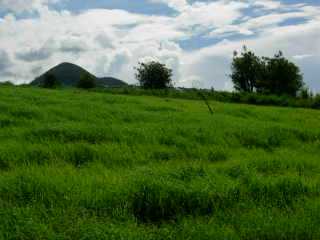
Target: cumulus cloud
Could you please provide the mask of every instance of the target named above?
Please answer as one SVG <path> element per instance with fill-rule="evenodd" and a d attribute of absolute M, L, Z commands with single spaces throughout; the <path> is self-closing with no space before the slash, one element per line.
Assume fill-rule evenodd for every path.
<path fill-rule="evenodd" d="M 50 49 L 46 48 L 41 48 L 39 49 L 29 49 L 25 51 L 17 52 L 15 56 L 16 56 L 17 59 L 28 62 L 38 61 L 48 59 L 53 53 Z"/>
<path fill-rule="evenodd" d="M 76 54 L 80 54 L 79 53 L 87 50 L 88 48 L 89 50 L 89 46 L 87 46 L 85 41 L 80 37 L 78 38 L 70 37 L 65 39 L 60 42 L 61 45 L 60 50 L 63 52 L 68 52 Z"/>
<path fill-rule="evenodd" d="M 6 51 L 0 49 L 0 72 L 3 76 L 4 75 L 8 74 L 7 70 L 12 66 L 12 63 Z"/>
<path fill-rule="evenodd" d="M 271 56 L 281 49 L 284 52 L 285 56 L 298 64 L 306 74 L 305 75 L 305 80 L 310 87 L 318 91 L 320 90 L 320 85 L 317 78 L 313 76 L 316 72 L 320 73 L 319 70 L 316 70 L 317 61 L 308 61 L 309 66 L 306 65 L 304 60 L 307 59 L 309 55 L 320 57 L 320 46 L 312 44 L 314 40 L 320 40 L 320 21 L 311 21 L 302 25 L 288 26 L 280 26 L 269 29 L 265 29 L 261 34 L 254 38 L 249 39 L 235 40 L 231 41 L 225 40 L 217 44 L 195 51 L 188 55 L 188 69 L 193 68 L 203 70 L 197 74 L 203 76 L 202 80 L 206 86 L 210 85 L 217 86 L 220 90 L 224 85 L 229 86 L 230 80 L 228 76 L 233 50 L 241 50 L 243 45 L 247 45 L 259 55 L 264 56 Z M 206 69 L 212 68 L 211 75 L 206 75 Z M 220 58 L 220 61 L 216 62 L 214 61 Z M 219 64 L 223 62 L 224 58 L 224 64 Z"/>
<path fill-rule="evenodd" d="M 319 30 L 320 22 L 320 7 L 304 4 L 285 4 L 279 1 L 267 0 L 254 1 L 250 0 L 238 1 L 221 0 L 213 1 L 159 0 L 149 0 L 149 2 L 166 4 L 176 10 L 176 14 L 165 16 L 133 13 L 127 10 L 113 9 L 89 9 L 76 14 L 65 10 L 57 11 L 45 6 L 52 1 L 45 1 L 33 0 L 32 5 L 41 7 L 37 9 L 39 16 L 31 18 L 16 18 L 14 14 L 7 14 L 0 22 L 0 49 L 7 49 L 0 57 L 10 62 L 10 66 L 6 66 L 6 72 L 16 73 L 11 76 L 11 80 L 17 83 L 30 81 L 41 72 L 61 62 L 69 61 L 80 65 L 99 76 L 111 75 L 122 79 L 130 83 L 135 83 L 134 74 L 134 67 L 140 61 L 155 59 L 163 62 L 174 70 L 174 77 L 177 86 L 188 86 L 211 87 L 231 90 L 232 86 L 228 77 L 232 53 L 236 49 L 240 49 L 244 44 L 253 49 L 259 54 L 269 56 L 281 49 L 285 52 L 287 56 L 301 66 L 303 71 L 309 71 L 305 75 L 307 83 L 313 88 L 320 90 L 320 86 L 316 82 L 315 76 L 320 74 L 319 69 L 308 65 L 316 66 L 310 59 L 319 59 L 320 53 L 319 47 L 314 43 L 320 40 Z M 199 40 L 199 46 L 192 50 L 181 46 L 181 41 Z M 14 4 L 17 11 L 23 9 L 22 5 Z M 200 38 L 206 38 L 207 44 L 200 44 Z M 296 18 L 300 19 L 299 24 L 289 22 Z M 5 0 L 0 1 L 0 6 L 4 6 Z"/>
<path fill-rule="evenodd" d="M 255 1 L 252 3 L 256 6 L 261 7 L 265 9 L 271 10 L 278 9 L 283 6 L 282 5 L 281 2 L 272 0 L 257 0 L 259 1 Z"/>
<path fill-rule="evenodd" d="M 2 9 L 6 10 L 21 13 L 19 12 L 29 11 L 27 12 L 33 11 L 39 9 L 44 6 L 61 1 L 62 0 L 0 0 L 0 9 Z"/>
<path fill-rule="evenodd" d="M 162 3 L 166 4 L 170 7 L 179 11 L 181 11 L 185 9 L 188 5 L 188 4 L 187 0 L 149 0 L 150 2 L 157 3 Z"/>
<path fill-rule="evenodd" d="M 292 57 L 297 60 L 301 60 L 312 57 L 314 56 L 311 54 L 303 54 L 301 55 L 296 55 Z"/>

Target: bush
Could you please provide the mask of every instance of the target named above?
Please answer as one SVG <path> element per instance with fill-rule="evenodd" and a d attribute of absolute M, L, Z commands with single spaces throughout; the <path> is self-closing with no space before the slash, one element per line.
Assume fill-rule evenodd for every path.
<path fill-rule="evenodd" d="M 139 65 L 136 69 L 137 73 L 135 75 L 141 86 L 146 89 L 163 89 L 172 86 L 172 70 L 168 68 L 163 64 L 159 63 L 160 62 L 150 61 L 152 62 L 144 63 L 139 63 Z"/>
<path fill-rule="evenodd" d="M 313 97 L 313 95 L 311 91 L 307 88 L 302 88 L 300 92 L 299 93 L 299 97 L 303 99 L 309 99 Z"/>
<path fill-rule="evenodd" d="M 317 94 L 314 99 L 312 106 L 312 107 L 316 109 L 320 109 L 320 94 Z"/>
<path fill-rule="evenodd" d="M 0 86 L 14 86 L 14 84 L 13 83 L 9 81 L 4 81 L 6 82 L 2 82 L 1 81 Z"/>
<path fill-rule="evenodd" d="M 90 74 L 88 73 L 86 74 L 85 74 L 81 76 L 79 81 L 77 85 L 78 88 L 87 89 L 91 89 L 96 87 L 96 78 Z"/>
<path fill-rule="evenodd" d="M 44 78 L 44 80 L 42 86 L 42 87 L 47 88 L 56 88 L 60 86 L 61 84 L 55 76 L 56 75 L 50 74 L 46 74 Z"/>

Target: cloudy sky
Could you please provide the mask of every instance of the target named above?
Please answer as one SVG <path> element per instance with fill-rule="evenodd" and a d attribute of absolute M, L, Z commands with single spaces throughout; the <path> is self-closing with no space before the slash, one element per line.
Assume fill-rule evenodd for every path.
<path fill-rule="evenodd" d="M 37 75 L 62 62 L 73 62 L 87 69 L 98 76 L 112 76 L 120 78 L 130 83 L 135 83 L 133 67 L 140 61 L 147 61 L 153 59 L 161 61 L 174 69 L 174 79 L 177 86 L 213 87 L 217 89 L 232 90 L 232 85 L 228 77 L 233 50 L 240 50 L 244 44 L 261 55 L 272 56 L 277 50 L 282 50 L 286 56 L 299 65 L 304 73 L 305 81 L 313 91 L 320 91 L 320 0 L 244 0 L 240 1 L 222 0 L 66 0 L 0 0 L 0 81 L 12 81 L 16 83 L 30 82 Z"/>

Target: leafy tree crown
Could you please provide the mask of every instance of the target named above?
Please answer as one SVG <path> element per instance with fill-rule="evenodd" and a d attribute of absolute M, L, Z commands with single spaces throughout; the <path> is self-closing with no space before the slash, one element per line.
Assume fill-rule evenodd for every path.
<path fill-rule="evenodd" d="M 148 89 L 162 89 L 167 88 L 172 86 L 172 70 L 168 68 L 164 64 L 154 61 L 150 61 L 152 62 L 143 63 L 139 63 L 138 67 L 135 68 L 136 72 L 135 76 L 136 78 L 139 82 L 142 87 Z"/>

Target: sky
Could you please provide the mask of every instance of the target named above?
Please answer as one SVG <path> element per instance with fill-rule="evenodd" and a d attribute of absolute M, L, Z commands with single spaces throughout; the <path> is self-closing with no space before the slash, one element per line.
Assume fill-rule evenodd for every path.
<path fill-rule="evenodd" d="M 232 58 L 234 50 L 240 51 L 244 44 L 258 55 L 271 57 L 281 49 L 284 55 L 300 67 L 306 83 L 313 92 L 320 92 L 320 0 L 244 0 L 240 1 L 224 0 L 59 0 L 0 0 L 0 81 L 11 81 L 17 84 L 27 83 L 52 67 L 62 62 L 70 62 L 80 65 L 99 77 L 110 76 L 119 78 L 131 84 L 135 84 L 134 68 L 138 63 L 153 60 L 160 61 L 173 69 L 175 86 L 207 88 L 232 91 L 233 87 L 229 77 Z"/>

